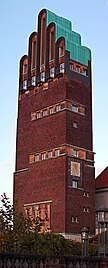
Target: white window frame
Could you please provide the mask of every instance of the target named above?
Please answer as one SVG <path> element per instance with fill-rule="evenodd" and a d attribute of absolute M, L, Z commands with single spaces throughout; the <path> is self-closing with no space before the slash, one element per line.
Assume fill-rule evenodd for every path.
<path fill-rule="evenodd" d="M 42 73 L 41 71 L 40 78 L 43 83 L 44 81 L 45 83 L 45 71 L 43 71 Z"/>
<path fill-rule="evenodd" d="M 73 72 L 74 68 L 74 64 L 70 63 L 70 70 L 72 70 Z"/>
<path fill-rule="evenodd" d="M 53 156 L 52 151 L 49 151 L 48 154 L 48 158 L 52 158 Z"/>
<path fill-rule="evenodd" d="M 76 65 L 75 71 L 78 73 L 80 73 L 80 66 Z"/>
<path fill-rule="evenodd" d="M 60 155 L 60 149 L 55 149 L 55 157 L 61 156 Z"/>
<path fill-rule="evenodd" d="M 43 116 L 47 116 L 48 115 L 48 111 L 49 110 L 45 109 L 43 111 Z"/>
<path fill-rule="evenodd" d="M 73 150 L 73 156 L 78 157 L 78 150 L 74 149 Z"/>
<path fill-rule="evenodd" d="M 74 188 L 78 188 L 78 181 L 74 180 L 72 180 L 72 187 Z"/>
<path fill-rule="evenodd" d="M 72 105 L 72 112 L 74 112 L 78 113 L 78 106 L 73 104 Z"/>
<path fill-rule="evenodd" d="M 73 127 L 76 128 L 78 128 L 78 124 L 75 120 L 73 123 Z"/>
<path fill-rule="evenodd" d="M 46 158 L 46 152 L 45 152 L 41 154 L 42 160 L 45 160 Z"/>
<path fill-rule="evenodd" d="M 62 63 L 60 65 L 60 73 L 64 73 L 65 65 L 66 64 Z"/>
<path fill-rule="evenodd" d="M 49 114 L 53 114 L 54 112 L 54 107 L 53 106 L 49 108 Z"/>
<path fill-rule="evenodd" d="M 36 86 L 36 76 L 33 76 L 32 79 L 32 86 Z"/>
<path fill-rule="evenodd" d="M 23 89 L 26 90 L 27 90 L 27 80 L 24 80 L 23 83 Z"/>
<path fill-rule="evenodd" d="M 36 118 L 38 119 L 41 118 L 41 112 L 39 110 L 36 114 Z"/>
<path fill-rule="evenodd" d="M 51 68 L 50 69 L 50 77 L 54 78 L 54 67 L 53 67 Z"/>
<path fill-rule="evenodd" d="M 57 104 L 59 105 L 56 105 L 56 110 L 57 112 L 61 111 L 61 104 Z"/>
<path fill-rule="evenodd" d="M 36 154 L 35 157 L 35 162 L 38 162 L 39 160 L 39 154 Z"/>

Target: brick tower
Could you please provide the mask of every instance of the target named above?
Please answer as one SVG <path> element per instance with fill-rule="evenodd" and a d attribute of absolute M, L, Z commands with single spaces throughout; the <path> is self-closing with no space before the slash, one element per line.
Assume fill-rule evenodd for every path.
<path fill-rule="evenodd" d="M 94 156 L 92 143 L 92 93 L 91 70 L 91 52 L 89 48 L 81 45 L 81 36 L 72 30 L 70 21 L 56 15 L 48 10 L 44 9 L 39 13 L 38 20 L 38 31 L 31 34 L 29 38 L 28 55 L 24 55 L 20 61 L 19 93 L 18 102 L 18 115 L 17 128 L 16 151 L 16 167 L 14 175 L 14 201 L 18 200 L 21 208 L 25 211 L 29 207 L 32 217 L 40 216 L 43 222 L 43 230 L 47 231 L 52 227 L 54 232 L 63 234 L 72 237 L 80 235 L 80 231 L 84 226 L 89 228 L 90 233 L 94 235 L 95 217 L 95 206 L 94 167 Z"/>

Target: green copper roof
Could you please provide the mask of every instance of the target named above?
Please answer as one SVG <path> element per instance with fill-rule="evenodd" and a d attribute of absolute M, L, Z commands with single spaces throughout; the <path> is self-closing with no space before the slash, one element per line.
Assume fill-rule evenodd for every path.
<path fill-rule="evenodd" d="M 56 27 L 56 42 L 58 38 L 62 36 L 63 37 L 65 38 L 66 50 L 70 51 L 70 58 L 83 64 L 87 66 L 88 66 L 88 60 L 91 60 L 91 51 L 90 49 L 86 47 L 81 45 L 81 38 L 80 34 L 76 33 L 77 32 L 72 31 L 72 25 L 71 21 L 68 20 L 62 17 L 60 17 L 52 12 L 48 10 L 46 10 L 46 23 L 47 27 L 51 22 L 54 22 Z"/>

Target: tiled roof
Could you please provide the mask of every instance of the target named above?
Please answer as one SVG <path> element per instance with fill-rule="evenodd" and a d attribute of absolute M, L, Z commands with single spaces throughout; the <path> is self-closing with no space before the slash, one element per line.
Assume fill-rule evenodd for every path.
<path fill-rule="evenodd" d="M 108 167 L 106 167 L 99 175 L 96 179 L 95 182 L 95 188 L 108 188 Z"/>

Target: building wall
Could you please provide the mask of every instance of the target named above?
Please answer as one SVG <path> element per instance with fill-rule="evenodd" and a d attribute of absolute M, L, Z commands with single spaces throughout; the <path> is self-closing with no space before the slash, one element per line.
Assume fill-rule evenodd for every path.
<path fill-rule="evenodd" d="M 103 205 L 107 208 L 108 208 L 108 189 L 106 188 L 102 188 L 100 189 L 96 189 L 95 192 L 95 205 L 96 209 L 97 209 Z"/>
<path fill-rule="evenodd" d="M 29 165 L 29 169 L 26 171 L 20 172 L 15 174 L 14 189 L 14 194 L 15 200 L 19 200 L 21 209 L 25 208 L 24 207 L 24 204 L 29 204 L 38 202 L 42 202 L 51 201 L 51 225 L 52 229 L 56 232 L 65 232 L 65 203 L 66 181 L 66 156 L 62 156 L 54 159 L 43 160 L 42 162 Z"/>
<path fill-rule="evenodd" d="M 21 209 L 25 204 L 29 204 L 38 202 L 51 201 L 51 225 L 55 232 L 70 233 L 79 233 L 83 226 L 87 226 L 92 234 L 94 233 L 94 176 L 93 157 L 93 153 L 88 151 L 91 147 L 91 116 L 90 111 L 91 111 L 89 95 L 90 88 L 82 83 L 80 86 L 80 92 L 84 86 L 88 88 L 85 92 L 88 96 L 88 102 L 86 102 L 86 97 L 82 100 L 78 96 L 74 90 L 69 93 L 70 89 L 65 78 L 66 77 L 57 79 L 49 84 L 47 90 L 43 90 L 43 87 L 39 88 L 38 94 L 34 89 L 25 93 L 20 96 L 19 101 L 18 126 L 16 168 L 14 186 L 14 196 L 15 200 L 20 200 Z M 59 157 L 45 160 L 33 163 L 29 163 L 29 155 L 34 152 L 36 153 L 50 150 L 59 147 L 59 145 L 62 149 L 64 144 L 73 145 L 80 147 L 87 148 L 86 153 L 86 159 L 78 159 L 82 166 L 82 182 L 81 186 L 75 189 L 73 187 L 69 187 L 68 174 L 68 168 L 69 170 L 68 162 L 69 158 L 68 153 L 62 154 Z M 79 114 L 66 109 L 60 111 L 44 117 L 31 121 L 31 113 L 58 103 L 65 100 L 68 93 L 71 101 L 85 105 L 86 113 L 85 115 Z M 73 128 L 73 124 L 74 120 L 78 122 L 78 129 Z M 77 222 L 72 222 L 72 217 L 77 218 Z M 77 157 L 71 157 L 71 160 L 77 161 Z M 28 168 L 28 170 L 22 170 Z M 87 198 L 87 192 L 89 195 Z"/>

